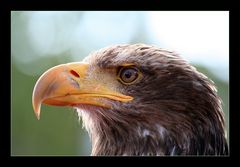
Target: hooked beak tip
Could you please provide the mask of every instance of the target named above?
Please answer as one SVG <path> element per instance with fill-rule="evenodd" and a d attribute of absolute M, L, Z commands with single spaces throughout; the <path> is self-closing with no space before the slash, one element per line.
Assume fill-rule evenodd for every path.
<path fill-rule="evenodd" d="M 36 112 L 34 112 L 36 117 L 37 117 L 38 120 L 40 120 L 40 113 L 41 105 L 36 105 L 38 106 L 34 106 L 34 111 Z"/>
<path fill-rule="evenodd" d="M 40 120 L 40 113 L 36 113 L 37 120 Z"/>

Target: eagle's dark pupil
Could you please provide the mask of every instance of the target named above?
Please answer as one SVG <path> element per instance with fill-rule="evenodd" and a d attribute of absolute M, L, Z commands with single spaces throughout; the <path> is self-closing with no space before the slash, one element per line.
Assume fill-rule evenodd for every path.
<path fill-rule="evenodd" d="M 130 78 L 132 75 L 132 74 L 130 70 L 129 70 L 127 71 L 126 71 L 124 75 L 125 75 L 126 78 Z"/>

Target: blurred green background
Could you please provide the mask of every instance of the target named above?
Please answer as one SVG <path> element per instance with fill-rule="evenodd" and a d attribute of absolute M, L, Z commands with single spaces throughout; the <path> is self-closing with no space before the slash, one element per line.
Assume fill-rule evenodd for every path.
<path fill-rule="evenodd" d="M 31 98 L 34 85 L 41 74 L 48 69 L 59 64 L 75 61 L 80 61 L 92 51 L 99 49 L 108 45 L 126 43 L 142 43 L 153 44 L 163 48 L 174 50 L 186 59 L 198 69 L 214 81 L 218 89 L 219 94 L 223 101 L 223 108 L 225 115 L 227 131 L 229 133 L 229 99 L 228 38 L 228 12 L 114 12 L 56 12 L 12 11 L 11 14 L 11 127 L 11 155 L 90 155 L 91 151 L 91 147 L 87 132 L 82 127 L 81 121 L 79 121 L 77 115 L 72 108 L 64 107 L 42 106 L 41 118 L 39 122 L 35 116 L 33 111 Z"/>

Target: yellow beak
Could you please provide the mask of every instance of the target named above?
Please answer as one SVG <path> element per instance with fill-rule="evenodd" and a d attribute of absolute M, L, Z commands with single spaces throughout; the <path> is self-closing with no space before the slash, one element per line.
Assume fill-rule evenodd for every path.
<path fill-rule="evenodd" d="M 56 66 L 50 69 L 43 74 L 38 80 L 34 88 L 33 92 L 32 101 L 34 110 L 36 115 L 39 120 L 40 118 L 40 112 L 42 103 L 50 105 L 61 106 L 74 106 L 80 104 L 87 104 L 104 107 L 111 108 L 111 105 L 103 102 L 102 99 L 107 98 L 113 100 L 124 102 L 127 102 L 133 99 L 133 97 L 122 94 L 111 88 L 107 85 L 100 82 L 90 75 L 89 74 L 91 71 L 88 64 L 82 63 L 67 63 L 69 64 L 64 64 Z"/>

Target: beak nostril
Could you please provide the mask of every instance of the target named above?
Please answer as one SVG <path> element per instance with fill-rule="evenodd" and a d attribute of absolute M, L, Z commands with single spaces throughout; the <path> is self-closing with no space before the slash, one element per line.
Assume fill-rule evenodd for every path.
<path fill-rule="evenodd" d="M 79 74 L 75 71 L 74 70 L 70 70 L 70 73 L 74 76 L 80 78 Z"/>

